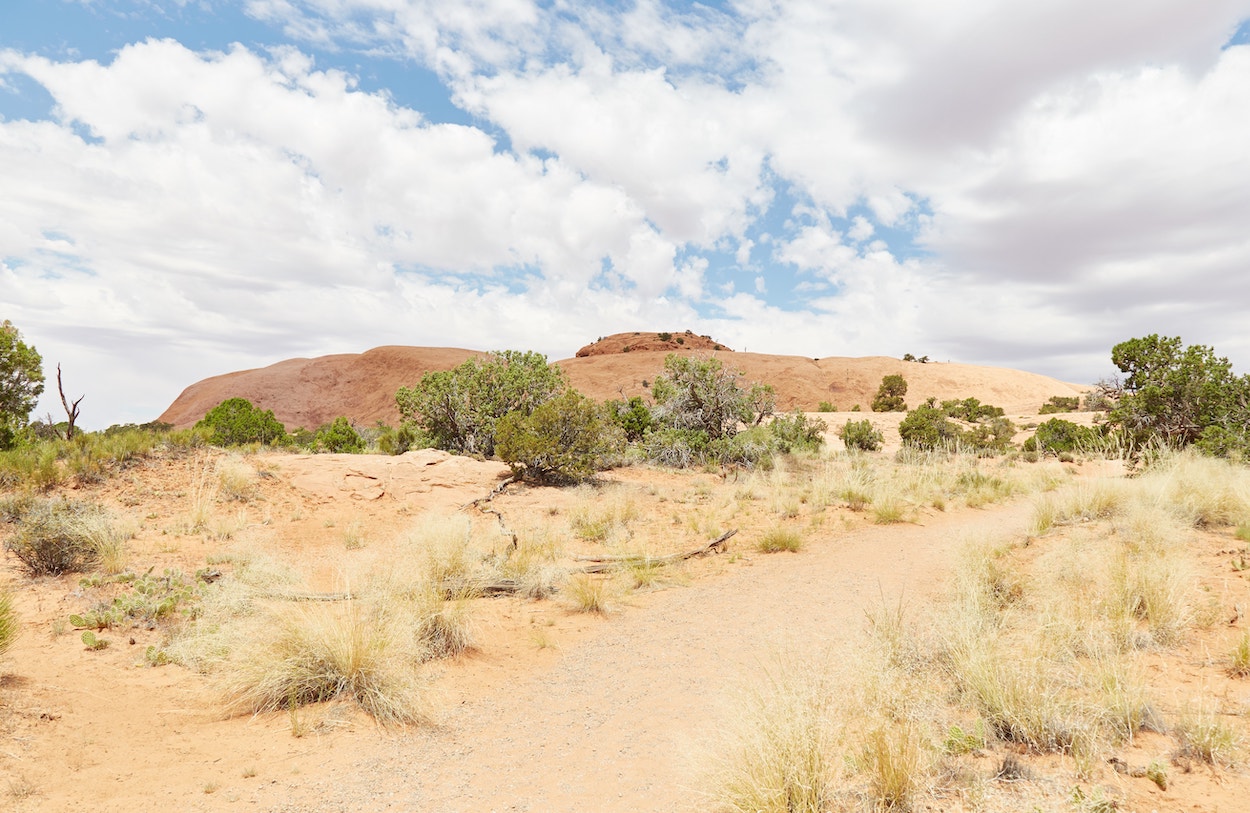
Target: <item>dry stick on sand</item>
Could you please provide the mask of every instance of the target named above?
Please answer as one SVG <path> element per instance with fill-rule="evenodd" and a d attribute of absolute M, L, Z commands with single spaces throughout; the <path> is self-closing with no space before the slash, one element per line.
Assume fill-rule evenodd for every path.
<path fill-rule="evenodd" d="M 658 557 L 651 557 L 643 555 L 591 556 L 583 556 L 573 557 L 577 561 L 583 561 L 593 563 L 572 572 L 600 573 L 631 566 L 653 566 L 670 564 L 713 553 L 719 553 L 725 551 L 727 541 L 737 533 L 737 529 L 731 529 L 713 541 L 687 552 Z"/>
<path fill-rule="evenodd" d="M 516 477 L 512 476 L 505 479 L 486 496 L 472 501 L 462 506 L 462 510 L 471 507 L 477 507 L 481 512 L 495 515 L 502 533 L 510 538 L 511 544 L 510 550 L 516 550 L 518 546 L 518 536 L 506 524 L 502 513 L 489 505 L 495 497 L 502 493 L 508 485 L 516 481 Z"/>

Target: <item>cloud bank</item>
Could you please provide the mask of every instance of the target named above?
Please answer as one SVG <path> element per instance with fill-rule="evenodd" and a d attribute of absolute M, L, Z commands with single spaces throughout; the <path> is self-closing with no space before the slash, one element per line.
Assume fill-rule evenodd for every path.
<path fill-rule="evenodd" d="M 1058 0 L 1021 8 L 971 1 L 738 2 L 722 7 L 640 1 L 626 7 L 496 0 L 451 4 L 409 0 L 252 0 L 243 9 L 272 32 L 274 41 L 197 50 L 174 38 L 138 39 L 99 59 L 0 47 L 0 100 L 37 90 L 52 99 L 47 115 L 0 119 L 0 303 L 53 369 L 60 360 L 89 425 L 154 418 L 186 384 L 213 374 L 301 355 L 359 351 L 387 343 L 537 349 L 560 358 L 602 334 L 633 329 L 695 329 L 741 349 L 807 355 L 904 354 L 1014 366 L 1081 381 L 1107 374 L 1112 343 L 1155 331 L 1214 346 L 1245 371 L 1250 350 L 1240 311 L 1250 298 L 1250 162 L 1250 45 L 1232 44 L 1250 3 L 1142 1 L 1130 16 Z M 434 71 L 464 120 L 440 121 L 396 89 L 361 87 L 361 62 Z"/>

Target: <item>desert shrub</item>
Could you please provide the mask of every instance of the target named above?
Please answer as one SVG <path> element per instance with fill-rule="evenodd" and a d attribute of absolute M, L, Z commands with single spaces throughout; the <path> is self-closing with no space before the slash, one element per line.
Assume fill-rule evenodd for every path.
<path fill-rule="evenodd" d="M 625 401 L 615 400 L 609 401 L 605 404 L 610 420 L 621 429 L 627 441 L 634 442 L 641 440 L 654 426 L 655 422 L 651 412 L 641 397 L 634 396 Z"/>
<path fill-rule="evenodd" d="M 725 436 L 709 442 L 702 462 L 717 464 L 737 464 L 750 467 L 770 459 L 773 452 L 778 447 L 778 439 L 770 427 L 756 426 L 729 436 Z"/>
<path fill-rule="evenodd" d="M 32 501 L 17 520 L 18 528 L 5 543 L 5 548 L 13 553 L 29 574 L 33 576 L 51 575 L 87 570 L 98 558 L 89 523 L 102 511 L 99 507 L 89 503 L 53 499 Z"/>
<path fill-rule="evenodd" d="M 433 445 L 432 439 L 426 434 L 410 424 L 403 424 L 397 428 L 386 426 L 382 427 L 376 440 L 378 452 L 389 455 L 398 455 L 403 454 L 412 449 L 426 448 Z"/>
<path fill-rule="evenodd" d="M 1212 348 L 1198 345 L 1182 348 L 1180 337 L 1163 337 L 1152 335 L 1119 343 L 1112 349 L 1112 361 L 1126 376 L 1117 402 L 1108 415 L 1109 422 L 1123 432 L 1136 448 L 1155 439 L 1175 448 L 1201 442 L 1200 447 L 1215 455 L 1250 452 L 1250 376 L 1235 376 L 1227 358 L 1216 357 Z"/>
<path fill-rule="evenodd" d="M 4 655 L 11 647 L 19 635 L 20 625 L 12 595 L 8 591 L 0 590 L 0 656 Z"/>
<path fill-rule="evenodd" d="M 824 445 L 824 433 L 828 428 L 826 422 L 818 418 L 809 418 L 800 412 L 796 411 L 790 414 L 774 418 L 767 426 L 773 438 L 773 450 L 785 454 L 801 451 L 815 451 Z"/>
<path fill-rule="evenodd" d="M 962 431 L 958 438 L 961 444 L 968 447 L 977 452 L 1002 452 L 1013 446 L 1011 442 L 1015 432 L 1015 426 L 1010 420 L 1004 417 L 996 417 L 986 422 L 980 422 L 967 431 Z"/>
<path fill-rule="evenodd" d="M 885 412 L 906 411 L 905 397 L 908 387 L 907 383 L 902 375 L 894 374 L 884 376 L 877 393 L 871 404 L 871 411 L 876 412 Z"/>
<path fill-rule="evenodd" d="M 331 423 L 318 429 L 315 435 L 315 444 L 318 449 L 333 453 L 347 453 L 358 454 L 363 452 L 365 447 L 364 440 L 345 416 L 340 416 Z"/>
<path fill-rule="evenodd" d="M 852 421 L 848 420 L 839 432 L 839 436 L 843 441 L 848 450 L 871 451 L 877 451 L 881 448 L 885 437 L 868 420 L 858 421 Z"/>
<path fill-rule="evenodd" d="M 1066 452 L 1072 452 L 1092 447 L 1098 437 L 1098 432 L 1094 429 L 1082 426 L 1060 418 L 1053 418 L 1038 426 L 1034 435 L 1024 442 L 1023 447 L 1025 452 L 1036 451 L 1044 454 L 1048 453 L 1057 455 Z"/>
<path fill-rule="evenodd" d="M 816 412 L 838 412 L 837 407 L 831 401 L 823 400 L 819 402 Z"/>
<path fill-rule="evenodd" d="M 1072 412 L 1077 411 L 1080 406 L 1080 396 L 1067 397 L 1061 396 L 1052 396 L 1039 410 L 1039 414 L 1048 414 Z"/>
<path fill-rule="evenodd" d="M 977 398 L 970 397 L 962 400 L 950 400 L 941 402 L 940 407 L 946 415 L 969 423 L 975 423 L 1001 417 L 1005 414 L 1003 408 L 981 403 Z"/>
<path fill-rule="evenodd" d="M 904 446 L 924 451 L 931 451 L 952 448 L 958 441 L 961 434 L 959 427 L 950 420 L 942 410 L 934 406 L 924 405 L 911 410 L 900 424 L 899 431 Z"/>
<path fill-rule="evenodd" d="M 603 467 L 609 455 L 619 450 L 622 444 L 618 430 L 605 416 L 602 408 L 574 390 L 568 390 L 556 398 L 538 406 L 528 415 L 518 412 L 509 413 L 499 421 L 496 428 L 496 447 L 500 458 L 511 467 L 514 473 L 526 479 L 541 482 L 575 482 L 588 479 Z"/>
<path fill-rule="evenodd" d="M 663 342 L 669 342 L 672 338 L 672 334 L 668 332 L 661 332 L 657 334 L 658 339 Z"/>
<path fill-rule="evenodd" d="M 702 431 L 711 440 L 736 433 L 739 423 L 757 424 L 772 413 L 774 406 L 774 392 L 770 386 L 755 384 L 744 390 L 739 384 L 741 372 L 725 369 L 721 361 L 715 358 L 699 359 L 671 354 L 665 358 L 665 371 L 656 378 L 652 390 L 655 401 L 654 416 L 658 423 L 670 429 Z"/>
<path fill-rule="evenodd" d="M 232 398 L 224 401 L 209 411 L 197 425 L 212 430 L 211 443 L 222 446 L 242 445 L 251 443 L 272 444 L 279 443 L 286 439 L 286 428 L 277 420 L 271 410 L 261 410 L 243 398 Z"/>
<path fill-rule="evenodd" d="M 548 364 L 545 356 L 536 352 L 502 351 L 493 353 L 485 359 L 471 358 L 453 370 L 426 373 L 415 387 L 400 388 L 396 394 L 396 401 L 403 419 L 424 431 L 438 448 L 460 453 L 494 455 L 496 424 L 506 415 L 515 411 L 527 417 L 535 408 L 561 394 L 566 385 L 561 369 Z"/>
<path fill-rule="evenodd" d="M 661 465 L 677 468 L 684 468 L 700 464 L 704 461 L 709 443 L 708 435 L 700 430 L 663 428 L 653 431 L 642 440 L 642 448 L 646 458 Z"/>

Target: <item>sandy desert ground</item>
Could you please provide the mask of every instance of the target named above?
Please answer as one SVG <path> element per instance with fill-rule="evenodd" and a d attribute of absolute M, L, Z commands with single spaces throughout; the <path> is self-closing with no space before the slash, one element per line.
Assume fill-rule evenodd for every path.
<path fill-rule="evenodd" d="M 67 619 L 109 598 L 119 585 L 85 586 L 80 574 L 32 580 L 6 555 L 0 578 L 15 594 L 25 633 L 0 663 L 0 805 L 16 811 L 264 810 L 269 811 L 713 811 L 709 770 L 742 717 L 743 697 L 796 664 L 836 672 L 853 668 L 863 654 L 866 612 L 897 605 L 921 622 L 943 601 L 962 546 L 971 538 L 994 539 L 1032 557 L 1060 540 L 1030 536 L 1037 500 L 1056 489 L 1125 478 L 1119 462 L 980 462 L 995 476 L 1032 483 L 1015 496 L 985 501 L 955 491 L 939 502 L 902 499 L 900 522 L 876 523 L 872 512 L 819 493 L 830 468 L 848 465 L 833 438 L 823 456 L 789 461 L 769 472 L 673 471 L 640 466 L 606 472 L 599 485 L 565 489 L 512 485 L 492 502 L 521 539 L 555 541 L 561 566 L 576 567 L 578 555 L 626 551 L 660 555 L 692 549 L 736 528 L 726 552 L 693 559 L 641 581 L 627 574 L 604 577 L 610 608 L 606 614 L 579 612 L 562 592 L 541 600 L 509 596 L 471 600 L 472 650 L 419 667 L 430 722 L 409 727 L 381 727 L 348 701 L 256 715 L 224 713 L 220 674 L 147 662 L 145 652 L 170 643 L 174 622 L 105 629 L 109 649 L 89 651 Z M 98 501 L 132 529 L 124 565 L 133 573 L 220 571 L 225 585 L 243 561 L 275 562 L 291 574 L 281 595 L 354 591 L 402 563 L 419 528 L 459 516 L 487 556 L 508 547 L 494 517 L 466 505 L 489 492 L 509 474 L 505 466 L 427 450 L 394 457 L 204 451 L 147 459 L 100 485 L 66 490 L 66 497 Z M 1239 761 L 1218 766 L 1173 759 L 1175 737 L 1143 732 L 1113 753 L 1127 765 L 1168 764 L 1168 790 L 1140 776 L 1117 773 L 1105 755 L 1078 777 L 1069 758 L 1000 743 L 965 759 L 976 788 L 924 797 L 921 810 L 1070 810 L 1113 799 L 1122 810 L 1239 811 L 1250 787 Z M 1173 648 L 1143 650 L 1137 661 L 1165 712 L 1214 703 L 1237 736 L 1245 736 L 1247 682 L 1227 676 L 1224 657 L 1243 630 L 1247 591 L 1231 527 L 1195 529 L 1185 549 L 1196 583 L 1211 596 L 1215 615 Z M 777 526 L 793 529 L 805 542 L 798 553 L 764 554 L 755 548 L 760 537 Z M 1027 779 L 993 780 L 1005 753 L 1030 766 Z M 862 809 L 868 803 L 852 794 L 838 809 Z M 276 595 L 263 604 L 280 609 L 294 604 Z M 834 427 L 860 414 L 827 416 Z M 597 521 L 610 527 L 600 534 L 584 530 Z"/>

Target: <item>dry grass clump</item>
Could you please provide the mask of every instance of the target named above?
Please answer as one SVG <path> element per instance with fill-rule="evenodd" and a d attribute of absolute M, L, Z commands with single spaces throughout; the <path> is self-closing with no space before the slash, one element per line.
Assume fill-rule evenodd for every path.
<path fill-rule="evenodd" d="M 824 671 L 813 667 L 788 664 L 766 675 L 760 686 L 741 697 L 737 718 L 711 756 L 711 772 L 707 778 L 709 792 L 718 809 L 740 813 L 823 813 L 834 800 L 840 765 L 833 686 Z"/>
<path fill-rule="evenodd" d="M 118 526 L 102 508 L 91 503 L 58 499 L 33 499 L 9 506 L 18 529 L 5 541 L 5 546 L 21 563 L 29 575 L 40 576 L 84 571 L 100 565 L 111 574 L 124 570 L 126 558 L 126 542 L 135 534 L 132 528 Z"/>
<path fill-rule="evenodd" d="M 286 710 L 302 705 L 340 699 L 350 700 L 382 724 L 417 724 L 429 718 L 413 666 L 419 658 L 410 633 L 393 615 L 363 606 L 355 600 L 338 605 L 295 606 L 275 618 L 269 636 L 245 650 L 224 679 L 224 696 L 228 709 L 242 713 L 260 713 Z"/>
<path fill-rule="evenodd" d="M 575 573 L 569 577 L 565 583 L 563 592 L 573 609 L 578 612 L 604 615 L 610 610 L 611 586 L 607 579 L 584 573 Z"/>
<path fill-rule="evenodd" d="M 578 490 L 577 502 L 570 511 L 570 529 L 575 536 L 586 541 L 623 543 L 630 537 L 630 525 L 639 518 L 639 510 L 633 499 L 626 494 L 614 489 L 608 494 L 603 493 L 605 489 L 582 485 Z"/>
<path fill-rule="evenodd" d="M 1184 711 L 1173 726 L 1171 731 L 1178 741 L 1178 747 L 1173 758 L 1191 759 L 1216 766 L 1230 768 L 1237 764 L 1241 749 L 1241 737 L 1221 719 L 1217 713 L 1204 706 Z"/>
<path fill-rule="evenodd" d="M 778 526 L 765 531 L 758 540 L 756 546 L 759 551 L 765 553 L 790 552 L 797 552 L 802 549 L 804 542 L 802 535 L 797 530 Z"/>
<path fill-rule="evenodd" d="M 565 572 L 558 563 L 562 553 L 563 546 L 560 540 L 543 529 L 533 529 L 521 535 L 515 548 L 507 550 L 497 566 L 500 578 L 514 580 L 517 584 L 519 594 L 532 599 L 544 599 L 555 593 Z"/>
<path fill-rule="evenodd" d="M 1235 526 L 1250 521 L 1250 473 L 1244 467 L 1189 451 L 1165 455 L 1152 464 L 1141 476 L 1144 499 L 1168 506 L 1184 524 L 1194 527 L 1219 526 Z"/>
<path fill-rule="evenodd" d="M 415 601 L 415 637 L 424 648 L 422 655 L 423 659 L 447 658 L 475 648 L 475 635 L 471 612 L 471 596 L 464 595 L 448 598 L 439 591 L 431 588 L 424 591 Z"/>
<path fill-rule="evenodd" d="M 12 594 L 0 588 L 0 657 L 5 654 L 16 640 L 20 632 L 20 622 L 14 604 Z"/>
<path fill-rule="evenodd" d="M 257 496 L 256 470 L 235 454 L 217 460 L 217 493 L 226 500 L 248 503 Z"/>
<path fill-rule="evenodd" d="M 1031 532 L 1042 536 L 1056 526 L 1084 523 L 1111 518 L 1123 510 L 1130 498 L 1130 486 L 1121 480 L 1106 480 L 1080 481 L 1038 501 L 1035 506 Z"/>

